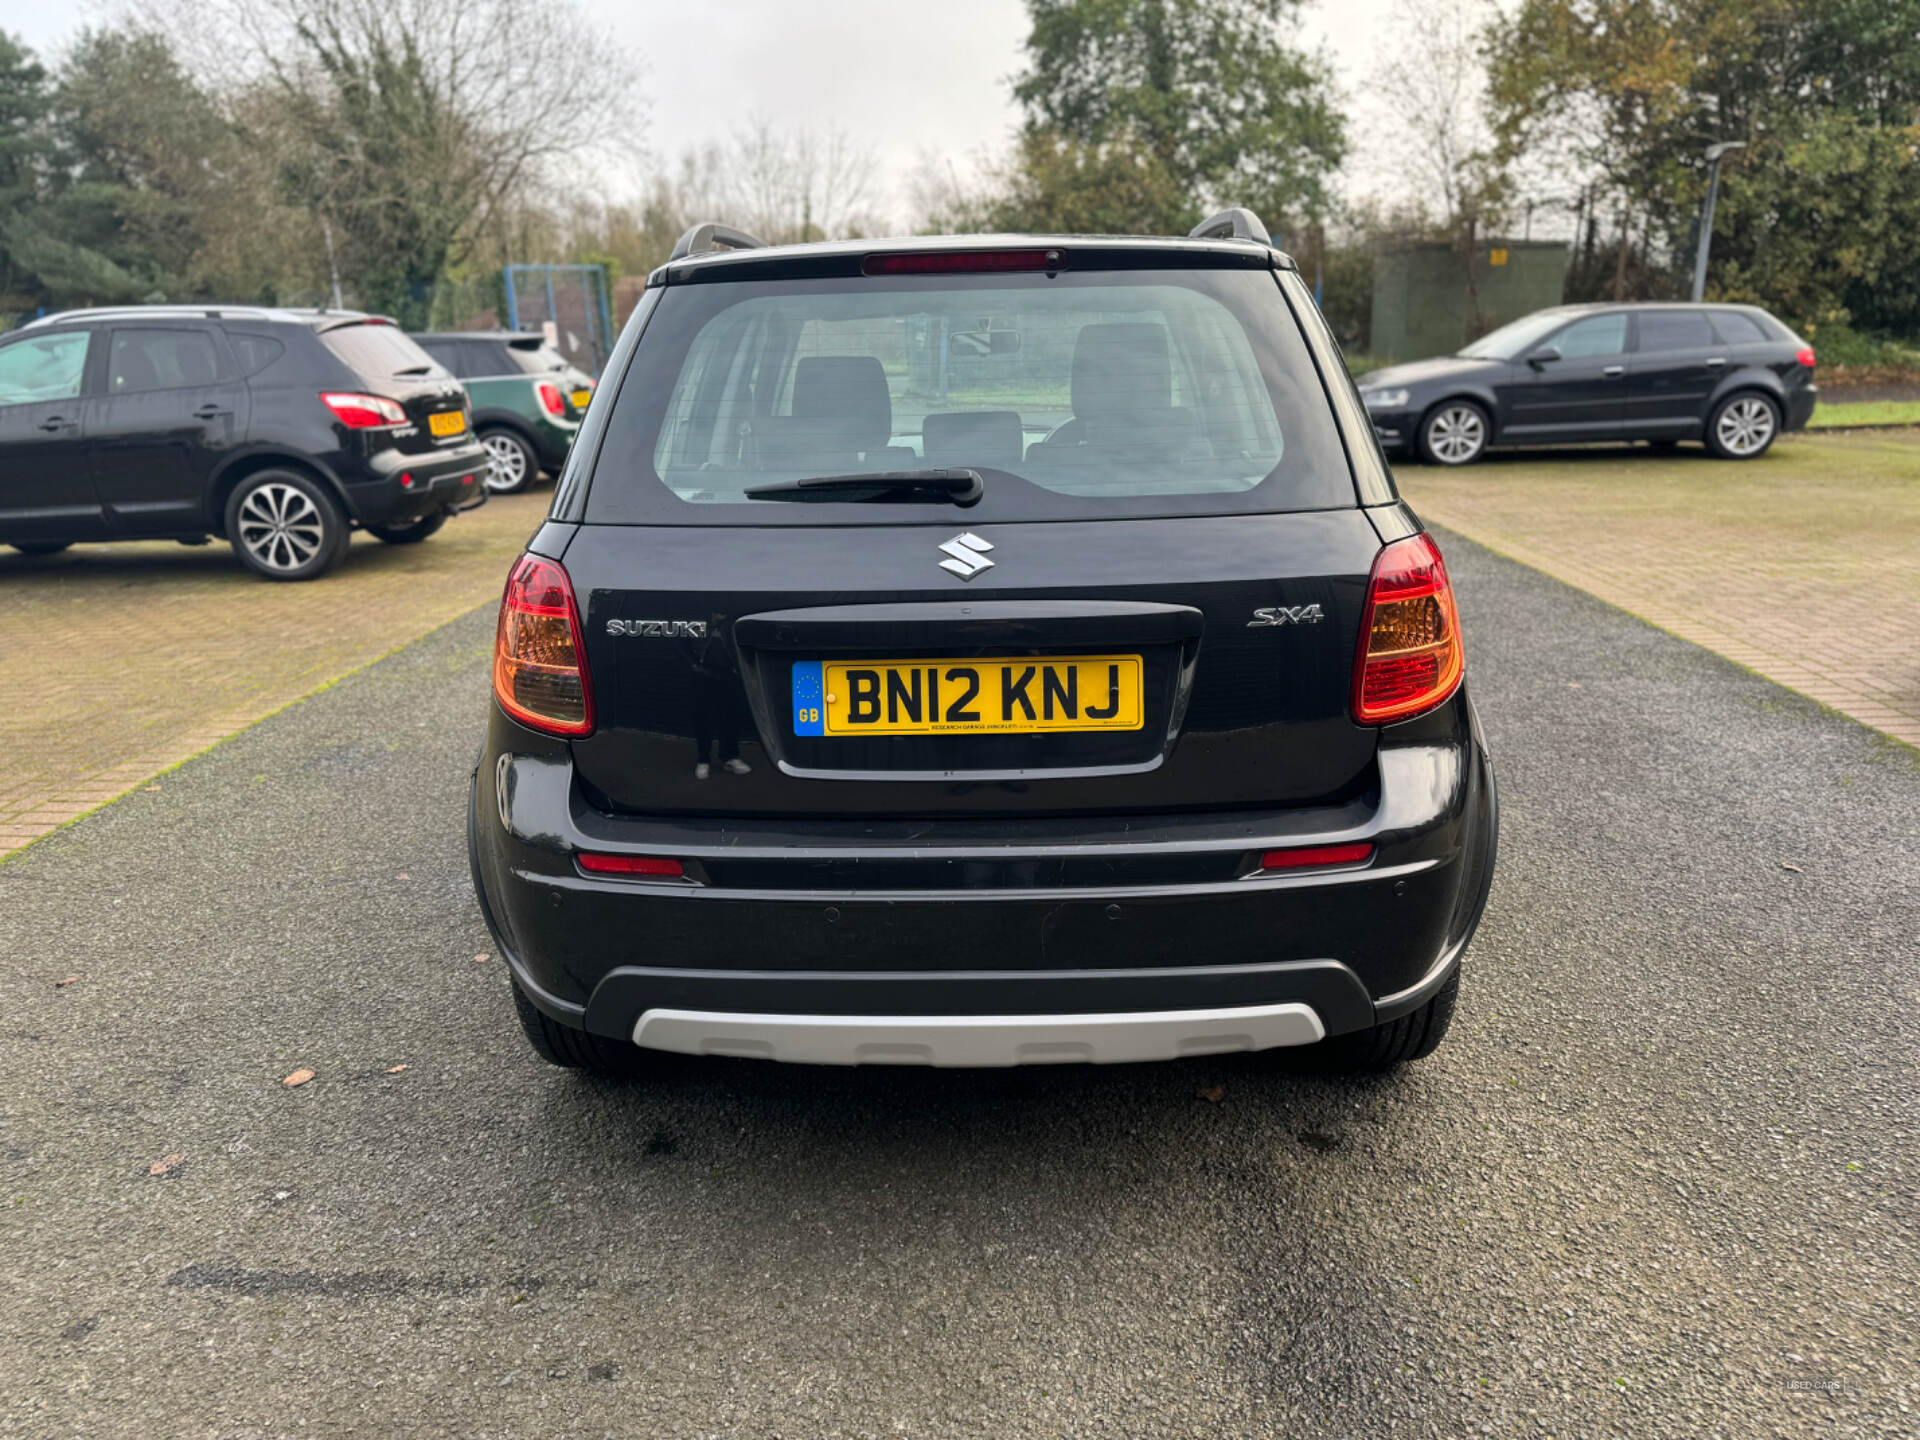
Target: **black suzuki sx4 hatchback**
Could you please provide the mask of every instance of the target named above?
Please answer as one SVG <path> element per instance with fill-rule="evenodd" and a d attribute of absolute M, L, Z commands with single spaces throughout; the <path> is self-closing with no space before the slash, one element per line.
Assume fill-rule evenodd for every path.
<path fill-rule="evenodd" d="M 535 1050 L 558 1065 L 629 1070 L 651 1050 L 837 1064 L 971 1066 L 1130 1061 L 1268 1049 L 1339 1068 L 1382 1068 L 1427 1055 L 1444 1035 L 1495 863 L 1494 780 L 1469 695 L 1456 604 L 1439 550 L 1395 492 L 1364 409 L 1297 269 L 1247 211 L 1229 211 L 1185 239 L 976 237 L 769 247 L 714 224 L 692 230 L 650 282 L 613 353 L 544 523 L 510 573 L 498 623 L 490 724 L 471 790 L 471 852 L 477 896 L 513 977 L 520 1019 Z"/>

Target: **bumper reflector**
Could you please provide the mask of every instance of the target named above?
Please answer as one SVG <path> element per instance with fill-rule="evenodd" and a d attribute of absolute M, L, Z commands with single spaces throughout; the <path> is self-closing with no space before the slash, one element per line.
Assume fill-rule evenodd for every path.
<path fill-rule="evenodd" d="M 684 878 L 684 869 L 681 860 L 670 858 L 589 853 L 575 855 L 580 867 L 592 873 L 663 878 Z"/>
<path fill-rule="evenodd" d="M 1262 855 L 1261 868 L 1266 871 L 1305 868 L 1360 865 L 1372 857 L 1374 847 L 1365 841 L 1342 844 L 1272 850 Z"/>

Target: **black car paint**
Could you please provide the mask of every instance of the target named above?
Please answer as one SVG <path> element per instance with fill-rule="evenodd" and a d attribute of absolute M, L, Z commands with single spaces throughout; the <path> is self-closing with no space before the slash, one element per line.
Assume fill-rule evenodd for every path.
<path fill-rule="evenodd" d="M 367 321 L 358 315 L 234 311 L 223 319 L 172 312 L 150 319 L 125 311 L 90 319 L 84 311 L 28 333 L 32 336 L 82 330 L 92 336 L 81 397 L 72 402 L 0 407 L 0 542 L 75 543 L 161 538 L 192 540 L 223 534 L 226 498 L 245 476 L 272 466 L 289 466 L 320 478 L 337 497 L 350 520 L 363 525 L 400 524 L 439 510 L 477 504 L 485 489 L 466 477 L 484 474 L 487 457 L 469 433 L 451 444 L 432 439 L 427 416 L 466 404 L 460 386 L 443 374 L 416 377 L 361 375 L 327 348 L 322 338 L 328 329 Z M 197 330 L 213 338 L 221 368 L 212 382 L 110 396 L 105 382 L 111 333 L 136 329 Z M 341 423 L 318 399 L 322 392 L 367 393 L 394 400 L 406 410 L 409 422 L 395 429 L 355 430 Z M 228 332 L 275 342 L 279 353 L 246 374 Z"/>
<path fill-rule="evenodd" d="M 1312 512 L 996 525 L 997 566 L 963 590 L 936 565 L 961 512 L 936 524 L 768 527 L 581 523 L 613 400 L 594 405 L 531 552 L 565 564 L 579 599 L 599 728 L 571 743 L 522 726 L 494 706 L 470 796 L 470 855 L 480 906 L 524 993 L 554 1020 L 624 1039 L 648 1006 L 871 1014 L 1080 1012 L 1311 999 L 1332 1034 L 1380 1023 L 1424 1003 L 1452 973 L 1486 901 L 1498 829 L 1492 771 L 1465 686 L 1433 712 L 1388 728 L 1357 726 L 1347 709 L 1368 573 L 1382 545 L 1420 532 L 1419 520 L 1398 500 L 1350 379 L 1288 263 L 1277 260 L 1277 281 L 1307 337 L 1347 453 L 1356 504 Z M 1109 752 L 1088 735 L 1018 739 L 985 769 L 967 745 L 916 739 L 917 754 L 808 753 L 793 729 L 781 678 L 790 657 L 906 645 L 921 653 L 1062 653 L 1125 642 L 1099 604 L 1197 614 L 1198 632 L 1167 615 L 1159 642 L 1135 629 L 1136 648 L 1162 651 L 1164 686 L 1144 753 Z M 727 644 L 746 775 L 693 775 L 702 714 L 684 683 L 703 641 L 608 634 L 608 620 L 695 619 Z M 1349 872 L 1260 874 L 1265 848 L 1359 839 L 1379 847 L 1371 864 Z M 589 875 L 573 858 L 584 850 L 681 857 L 688 878 L 654 882 Z M 661 289 L 659 273 L 608 362 L 608 384 L 623 375 Z M 1249 627 L 1257 608 L 1316 604 L 1326 620 L 1317 626 Z"/>
<path fill-rule="evenodd" d="M 1537 361 L 1443 356 L 1377 369 L 1358 377 L 1362 392 L 1407 389 L 1406 404 L 1370 412 L 1377 437 L 1389 448 L 1414 448 L 1422 420 L 1446 400 L 1473 400 L 1492 418 L 1494 446 L 1612 441 L 1698 439 L 1716 404 L 1741 389 L 1762 391 L 1779 406 L 1784 431 L 1804 428 L 1818 401 L 1812 372 L 1795 358 L 1803 343 L 1776 320 L 1753 307 L 1708 304 L 1703 312 L 1730 311 L 1763 319 L 1767 332 L 1784 337 L 1757 344 L 1719 343 L 1686 351 L 1650 353 L 1639 350 L 1639 314 L 1652 310 L 1689 312 L 1691 305 L 1566 306 L 1567 325 L 1598 315 L 1623 312 L 1630 316 L 1626 351 L 1618 355 Z M 1549 334 L 1534 349 L 1551 347 L 1555 336 Z"/>

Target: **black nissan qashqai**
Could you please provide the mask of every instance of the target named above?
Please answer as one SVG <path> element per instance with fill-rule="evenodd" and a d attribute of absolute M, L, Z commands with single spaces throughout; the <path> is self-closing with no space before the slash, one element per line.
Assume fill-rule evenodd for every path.
<path fill-rule="evenodd" d="M 1184 239 L 973 237 L 769 247 L 718 225 L 695 227 L 649 280 L 566 465 L 550 515 L 508 577 L 498 626 L 490 725 L 471 789 L 470 836 L 476 894 L 512 974 L 519 1017 L 536 1052 L 559 1066 L 629 1068 L 648 1050 L 809 1062 L 971 1066 L 1141 1060 L 1293 1046 L 1334 1067 L 1381 1068 L 1428 1054 L 1445 1033 L 1496 858 L 1494 779 L 1467 691 L 1456 604 L 1438 548 L 1396 493 L 1355 388 L 1296 268 L 1247 211 L 1227 211 Z"/>

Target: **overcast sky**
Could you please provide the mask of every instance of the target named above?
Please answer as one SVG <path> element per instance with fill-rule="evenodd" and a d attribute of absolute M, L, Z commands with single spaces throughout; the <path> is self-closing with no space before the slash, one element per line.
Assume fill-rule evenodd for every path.
<path fill-rule="evenodd" d="M 650 100 L 649 145 L 655 156 L 670 157 L 698 141 L 721 137 L 748 115 L 763 115 L 776 124 L 837 125 L 872 144 L 884 177 L 904 177 L 924 150 L 964 162 L 981 149 L 1002 146 L 1017 120 L 1005 79 L 1019 68 L 1027 20 L 1023 0 L 694 0 L 588 0 L 588 9 L 646 63 L 642 91 Z M 1327 49 L 1350 93 L 1361 99 L 1392 10 L 1393 0 L 1309 0 L 1298 43 Z M 42 52 L 55 52 L 85 21 L 139 5 L 88 3 L 68 7 L 39 0 L 0 0 L 0 26 Z"/>

